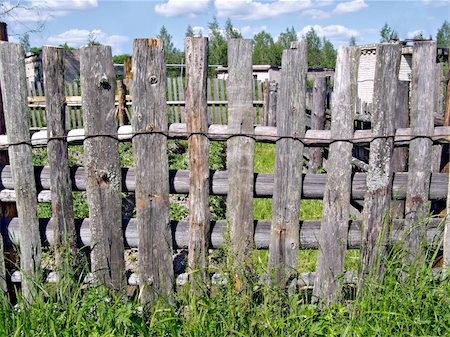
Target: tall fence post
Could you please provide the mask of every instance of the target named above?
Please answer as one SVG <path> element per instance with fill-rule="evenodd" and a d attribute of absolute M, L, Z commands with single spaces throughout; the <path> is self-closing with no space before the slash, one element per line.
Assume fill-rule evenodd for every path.
<path fill-rule="evenodd" d="M 417 259 L 423 259 L 423 241 L 426 237 L 426 225 L 422 222 L 426 216 L 429 209 L 428 197 L 431 172 L 432 135 L 434 128 L 434 118 L 436 82 L 435 77 L 436 55 L 436 41 L 416 41 L 413 47 L 412 74 L 412 99 L 410 117 L 411 133 L 418 136 L 411 140 L 409 148 L 409 165 L 405 217 L 405 228 L 407 236 L 407 255 L 405 261 L 409 265 Z"/>
<path fill-rule="evenodd" d="M 355 47 L 342 47 L 338 52 L 334 82 L 333 102 L 331 126 L 331 139 L 340 139 L 330 144 L 327 172 L 328 176 L 323 199 L 323 210 L 319 241 L 319 253 L 317 263 L 313 294 L 313 301 L 329 304 L 335 302 L 340 299 L 342 288 L 342 274 L 344 270 L 344 260 L 347 247 L 349 219 L 350 213 L 351 181 L 352 168 L 351 163 L 353 144 L 349 141 L 353 136 L 353 118 L 352 113 L 354 98 L 358 96 L 352 89 L 357 80 L 360 49 Z"/>
<path fill-rule="evenodd" d="M 227 141 L 228 194 L 227 199 L 227 219 L 229 224 L 232 250 L 238 269 L 245 267 L 249 263 L 248 257 L 253 245 L 253 234 L 254 230 L 253 217 L 254 162 L 255 139 L 247 136 L 239 136 L 239 134 L 252 135 L 255 118 L 255 110 L 253 106 L 252 46 L 252 40 L 232 39 L 228 42 L 228 68 L 229 73 L 227 90 L 228 100 L 228 127 L 229 133 L 237 135 Z M 234 276 L 239 279 L 239 272 Z"/>
<path fill-rule="evenodd" d="M 188 140 L 190 174 L 189 197 L 189 240 L 188 267 L 191 272 L 190 279 L 192 286 L 197 289 L 198 283 L 207 281 L 207 268 L 210 224 L 209 203 L 209 168 L 208 163 L 209 141 L 206 134 L 208 130 L 207 94 L 208 52 L 208 38 L 187 37 L 185 41 L 186 69 L 186 105 Z"/>
<path fill-rule="evenodd" d="M 282 63 L 282 70 L 277 110 L 277 133 L 280 138 L 276 144 L 276 156 L 274 186 L 272 205 L 272 222 L 270 235 L 269 258 L 269 270 L 274 272 L 274 281 L 282 287 L 287 286 L 296 276 L 298 253 L 300 247 L 299 236 L 299 211 L 302 188 L 303 144 L 299 139 L 305 136 L 306 85 L 307 65 L 307 47 L 305 41 L 292 44 L 291 49 L 283 50 Z"/>
<path fill-rule="evenodd" d="M 41 254 L 41 245 L 38 219 L 37 214 L 37 195 L 33 169 L 29 123 L 24 55 L 23 49 L 19 44 L 0 42 L 0 85 L 2 89 L 3 105 L 9 146 L 8 150 L 13 176 L 20 230 L 20 261 L 22 273 L 22 289 L 23 297 L 27 300 L 33 300 L 36 282 L 33 278 L 37 276 L 40 268 Z"/>
<path fill-rule="evenodd" d="M 95 281 L 101 283 L 118 290 L 125 286 L 123 233 L 122 229 L 121 208 L 121 175 L 118 150 L 117 125 L 115 115 L 115 75 L 112 62 L 111 47 L 98 45 L 85 47 L 80 50 L 80 73 L 81 85 L 83 92 L 82 99 L 84 127 L 86 136 L 84 143 L 85 157 L 85 165 L 87 173 L 86 186 L 90 220 L 91 237 L 91 263 Z"/>
<path fill-rule="evenodd" d="M 46 96 L 47 130 L 48 141 L 47 150 L 50 169 L 53 228 L 57 270 L 60 272 L 77 265 L 74 259 L 77 253 L 77 239 L 74 221 L 72 190 L 68 157 L 67 141 L 66 116 L 66 102 L 64 72 L 64 49 L 44 46 L 43 48 L 42 57 L 44 76 L 44 84 Z M 72 255 L 69 260 L 66 255 Z"/>
<path fill-rule="evenodd" d="M 168 129 L 168 118 L 166 110 L 165 92 L 166 74 L 164 50 L 159 39 L 134 39 L 133 56 L 134 82 L 132 93 L 133 99 L 133 116 L 132 121 L 133 135 L 133 150 L 136 169 L 136 197 L 138 238 L 140 299 L 143 304 L 157 300 L 158 293 L 169 297 L 173 289 L 174 277 L 172 258 L 172 240 L 170 224 L 169 199 L 169 177 L 166 133 Z"/>
<path fill-rule="evenodd" d="M 7 293 L 6 273 L 6 269 L 4 257 L 4 244 L 2 236 L 0 234 L 0 289 L 5 293 Z M 1 202 L 0 205 L 1 216 L 8 216 L 12 217 L 11 213 L 18 214 L 14 203 L 5 203 Z M 0 135 L 6 134 L 6 129 L 4 113 L 1 86 L 0 87 Z M 8 41 L 7 26 L 5 22 L 0 22 L 0 41 Z M 8 152 L 6 151 L 0 151 L 0 165 L 8 165 L 9 161 Z M 11 208 L 12 208 L 14 212 L 11 212 Z"/>
<path fill-rule="evenodd" d="M 325 112 L 325 108 L 327 92 L 327 81 L 326 77 L 317 77 L 314 81 L 312 98 L 311 121 L 311 130 L 323 130 L 325 126 L 325 121 L 326 117 Z M 323 155 L 323 150 L 318 147 L 310 148 L 310 158 L 309 162 L 308 173 L 317 173 L 317 171 L 322 164 L 323 160 L 322 153 Z"/>
<path fill-rule="evenodd" d="M 392 198 L 393 169 L 392 164 L 392 157 L 394 149 L 395 120 L 398 77 L 401 55 L 401 44 L 379 44 L 376 49 L 376 58 L 372 117 L 372 136 L 377 137 L 370 142 L 369 168 L 366 180 L 367 190 L 364 200 L 363 218 L 362 257 L 361 286 L 365 283 L 366 275 L 373 272 L 375 277 L 380 277 L 384 269 L 383 260 L 386 254 L 386 247 L 391 229 L 391 215 L 389 211 Z"/>
<path fill-rule="evenodd" d="M 400 81 L 399 79 L 397 86 L 397 92 L 395 120 L 395 129 L 404 128 L 409 127 L 409 81 Z M 393 172 L 406 172 L 408 168 L 408 147 L 395 147 L 393 155 L 392 166 Z M 394 218 L 404 219 L 405 204 L 405 200 L 394 200 L 392 210 Z M 395 195 L 393 199 L 397 199 Z"/>

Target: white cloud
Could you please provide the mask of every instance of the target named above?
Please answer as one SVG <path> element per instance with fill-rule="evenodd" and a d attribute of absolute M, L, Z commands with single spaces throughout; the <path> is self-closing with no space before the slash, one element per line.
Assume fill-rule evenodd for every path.
<path fill-rule="evenodd" d="M 254 35 L 262 31 L 267 31 L 267 26 L 265 25 L 257 27 L 248 26 L 244 26 L 239 29 L 240 33 L 245 37 L 249 38 L 253 38 Z"/>
<path fill-rule="evenodd" d="M 450 0 L 422 0 L 422 4 L 423 3 L 426 5 L 430 5 L 434 7 L 439 7 L 450 6 Z"/>
<path fill-rule="evenodd" d="M 185 0 L 169 0 L 165 3 L 155 5 L 154 9 L 157 14 L 168 17 L 179 16 L 195 17 L 196 16 L 208 13 L 209 0 L 191 0 L 193 1 Z"/>
<path fill-rule="evenodd" d="M 299 12 L 311 8 L 312 4 L 311 0 L 278 0 L 271 2 L 267 2 L 248 0 L 215 0 L 215 6 L 217 10 L 217 16 L 249 20 L 256 20 L 276 17 L 281 15 Z"/>
<path fill-rule="evenodd" d="M 98 6 L 98 0 L 32 0 L 28 2 L 10 1 L 3 1 L 0 4 L 0 13 L 7 13 L 5 18 L 13 24 L 18 23 L 24 24 L 30 22 L 41 22 L 49 20 L 53 18 L 67 15 L 76 10 L 84 10 L 94 8 Z"/>
<path fill-rule="evenodd" d="M 325 37 L 330 40 L 333 44 L 338 45 L 347 44 L 351 36 L 355 36 L 356 37 L 360 35 L 358 31 L 345 27 L 341 25 L 329 25 L 323 27 L 319 25 L 310 26 L 312 25 L 308 25 L 304 27 L 298 34 L 299 39 L 303 38 L 303 36 L 313 28 L 316 33 L 319 37 Z"/>
<path fill-rule="evenodd" d="M 204 36 L 206 31 L 205 27 L 201 26 L 196 26 L 192 27 L 192 29 L 195 37 L 196 36 Z"/>
<path fill-rule="evenodd" d="M 425 35 L 423 30 L 414 30 L 416 31 L 412 31 L 407 33 L 407 37 L 408 39 L 412 39 L 417 36 L 419 35 L 423 35 L 423 36 Z"/>
<path fill-rule="evenodd" d="M 128 37 L 121 35 L 110 35 L 100 30 L 92 30 L 92 31 L 81 29 L 72 29 L 56 35 L 49 37 L 47 40 L 48 43 L 53 44 L 62 44 L 66 43 L 70 46 L 78 48 L 82 46 L 87 44 L 88 40 L 93 38 L 96 41 L 102 44 L 111 46 L 114 54 L 119 54 L 123 52 L 123 44 L 129 41 Z"/>
<path fill-rule="evenodd" d="M 316 19 L 323 19 L 328 18 L 331 16 L 330 13 L 328 13 L 322 10 L 316 9 L 312 8 L 314 9 L 310 9 L 303 12 L 302 14 L 309 17 L 309 18 Z"/>
<path fill-rule="evenodd" d="M 344 2 L 340 3 L 335 7 L 334 12 L 339 13 L 346 13 L 355 12 L 365 8 L 368 7 L 364 0 L 352 0 L 354 1 Z"/>

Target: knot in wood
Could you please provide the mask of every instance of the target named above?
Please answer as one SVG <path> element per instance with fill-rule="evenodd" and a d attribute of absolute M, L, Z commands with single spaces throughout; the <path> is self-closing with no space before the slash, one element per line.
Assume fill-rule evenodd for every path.
<path fill-rule="evenodd" d="M 109 177 L 108 172 L 104 170 L 100 170 L 98 173 L 98 178 L 100 182 L 109 182 Z"/>
<path fill-rule="evenodd" d="M 158 80 L 156 76 L 155 75 L 151 75 L 153 76 L 150 76 L 150 84 L 152 85 L 156 85 L 158 82 Z"/>
<path fill-rule="evenodd" d="M 109 90 L 111 89 L 111 85 L 109 83 L 106 75 L 105 74 L 100 78 L 98 86 L 99 89 L 104 89 Z"/>

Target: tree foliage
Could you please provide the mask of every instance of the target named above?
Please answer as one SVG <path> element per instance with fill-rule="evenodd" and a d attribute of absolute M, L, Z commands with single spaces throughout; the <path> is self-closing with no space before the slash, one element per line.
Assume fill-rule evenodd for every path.
<path fill-rule="evenodd" d="M 437 46 L 440 47 L 445 47 L 450 48 L 450 26 L 449 21 L 445 20 L 442 25 L 439 29 L 436 36 Z"/>
<path fill-rule="evenodd" d="M 277 53 L 277 47 L 271 35 L 264 31 L 262 31 L 255 35 L 253 39 L 254 43 L 253 50 L 253 64 L 260 64 L 279 65 L 280 63 L 279 53 Z"/>
<path fill-rule="evenodd" d="M 208 25 L 209 31 L 209 64 L 218 65 L 223 65 L 227 64 L 227 41 L 222 33 L 216 17 L 214 16 L 212 20 Z"/>
<path fill-rule="evenodd" d="M 124 64 L 127 59 L 131 57 L 129 54 L 121 54 L 119 55 L 114 55 L 113 58 L 113 63 L 118 64 Z"/>
<path fill-rule="evenodd" d="M 194 37 L 194 33 L 193 29 L 191 25 L 188 25 L 188 26 L 185 33 L 185 37 Z"/>
<path fill-rule="evenodd" d="M 386 22 L 380 31 L 380 41 L 381 43 L 386 42 L 388 42 L 392 40 L 399 40 L 399 38 L 398 34 L 393 28 L 389 26 L 387 22 Z"/>
<path fill-rule="evenodd" d="M 29 51 L 30 53 L 31 45 L 30 47 L 29 34 L 27 33 L 25 33 L 19 37 L 19 42 L 23 49 L 25 54 L 27 54 Z"/>
<path fill-rule="evenodd" d="M 356 37 L 355 36 L 351 36 L 349 42 L 349 46 L 355 46 L 357 45 L 356 41 Z"/>
<path fill-rule="evenodd" d="M 322 41 L 313 28 L 312 28 L 305 34 L 304 38 L 307 44 L 307 49 L 308 67 L 319 67 L 323 66 L 322 63 L 323 60 L 322 55 Z"/>

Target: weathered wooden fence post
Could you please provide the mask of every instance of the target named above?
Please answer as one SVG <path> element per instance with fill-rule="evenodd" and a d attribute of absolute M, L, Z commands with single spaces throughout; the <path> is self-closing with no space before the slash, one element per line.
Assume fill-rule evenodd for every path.
<path fill-rule="evenodd" d="M 361 285 L 362 287 L 367 275 L 373 273 L 375 277 L 381 277 L 384 267 L 383 260 L 386 254 L 386 247 L 391 229 L 391 222 L 390 205 L 392 201 L 392 190 L 393 176 L 392 157 L 394 149 L 395 120 L 398 77 L 401 55 L 401 44 L 379 44 L 376 49 L 376 57 L 374 87 L 372 115 L 372 136 L 376 138 L 370 142 L 369 168 L 366 180 L 367 190 L 364 200 L 363 219 L 362 256 Z"/>
<path fill-rule="evenodd" d="M 4 245 L 2 236 L 0 234 L 0 290 L 7 294 L 6 269 L 4 257 Z M 4 113 L 1 86 L 0 87 L 0 135 L 6 134 L 6 129 Z M 4 203 L 0 203 L 0 209 L 1 213 L 0 215 L 4 217 L 11 213 L 8 209 L 12 207 L 15 214 L 17 211 L 14 203 L 10 203 L 10 205 Z M 7 26 L 5 22 L 0 22 L 0 41 L 8 41 Z M 5 165 L 9 164 L 9 159 L 7 151 L 0 151 L 0 164 Z"/>
<path fill-rule="evenodd" d="M 409 127 L 409 81 L 400 81 L 399 79 L 397 86 L 397 93 L 395 119 L 395 129 L 404 128 Z M 393 172 L 406 172 L 408 167 L 408 148 L 406 147 L 395 147 L 392 160 L 392 166 Z M 405 204 L 405 200 L 394 200 L 392 210 L 394 218 L 404 219 Z M 393 199 L 396 199 L 395 194 Z"/>
<path fill-rule="evenodd" d="M 228 43 L 228 73 L 229 73 L 227 90 L 228 102 L 228 132 L 235 135 L 227 141 L 228 194 L 227 199 L 227 218 L 230 229 L 230 235 L 232 250 L 238 269 L 244 268 L 249 262 L 248 258 L 253 245 L 253 234 L 254 230 L 253 215 L 254 164 L 254 156 L 255 140 L 247 136 L 239 136 L 239 134 L 252 135 L 255 119 L 255 110 L 253 106 L 252 46 L 252 40 L 232 39 Z M 234 277 L 239 277 L 239 271 Z"/>
<path fill-rule="evenodd" d="M 166 72 L 164 50 L 159 39 L 135 39 L 133 50 L 133 59 L 134 78 L 132 94 L 133 98 L 133 116 L 132 121 L 133 135 L 133 150 L 136 167 L 136 198 L 138 237 L 140 299 L 143 304 L 156 300 L 158 295 L 170 296 L 174 283 L 174 276 L 172 258 L 172 238 L 170 224 L 169 201 L 169 178 L 167 144 L 167 138 L 164 133 L 168 131 L 168 122 L 165 97 Z"/>
<path fill-rule="evenodd" d="M 207 282 L 207 270 L 210 222 L 209 205 L 209 168 L 208 164 L 209 150 L 209 141 L 207 136 L 208 128 L 207 97 L 207 86 L 208 38 L 185 38 L 186 72 L 186 105 L 189 157 L 190 176 L 189 197 L 189 240 L 188 267 L 191 272 L 190 280 L 193 287 L 198 288 L 200 282 Z"/>
<path fill-rule="evenodd" d="M 407 235 L 407 250 L 406 263 L 411 264 L 416 259 L 422 259 L 424 254 L 423 241 L 426 237 L 426 224 L 422 223 L 429 209 L 429 187 L 431 172 L 432 135 L 434 128 L 434 118 L 436 82 L 435 77 L 436 55 L 436 41 L 416 41 L 413 47 L 412 82 L 412 99 L 410 117 L 411 133 L 417 136 L 411 140 L 409 148 L 409 165 L 405 217 L 405 228 Z"/>
<path fill-rule="evenodd" d="M 10 145 L 8 150 L 13 176 L 20 230 L 20 262 L 22 273 L 22 289 L 23 297 L 29 301 L 33 300 L 36 282 L 33 278 L 37 276 L 40 268 L 41 254 L 41 245 L 38 219 L 37 214 L 37 195 L 33 169 L 30 137 L 24 56 L 24 52 L 19 44 L 0 42 L 0 85 L 2 89 L 2 95 L 8 141 Z"/>
<path fill-rule="evenodd" d="M 327 93 L 327 81 L 326 77 L 319 77 L 315 78 L 313 88 L 311 118 L 311 130 L 323 130 L 325 126 L 325 121 L 326 117 L 325 112 L 325 108 Z M 323 160 L 322 155 L 323 151 L 320 147 L 310 148 L 310 157 L 309 162 L 308 173 L 317 173 L 317 171 L 322 164 Z"/>
<path fill-rule="evenodd" d="M 126 114 L 126 91 L 124 87 L 123 80 L 117 80 L 117 85 L 118 91 L 117 89 L 118 95 L 118 104 L 117 109 L 119 122 L 119 126 L 121 126 L 125 125 L 127 121 L 126 120 L 127 115 Z"/>
<path fill-rule="evenodd" d="M 84 117 L 84 126 L 86 137 L 84 142 L 85 156 L 85 165 L 87 173 L 86 187 L 91 229 L 91 263 L 95 281 L 101 283 L 118 290 L 125 286 L 124 257 L 124 250 L 121 211 L 121 175 L 118 151 L 117 126 L 115 115 L 115 75 L 112 62 L 111 47 L 98 45 L 85 47 L 80 50 L 80 73 L 82 92 L 82 102 Z"/>
<path fill-rule="evenodd" d="M 276 144 L 276 157 L 274 187 L 272 203 L 272 222 L 270 234 L 269 259 L 269 271 L 274 273 L 274 282 L 284 287 L 296 277 L 299 245 L 299 211 L 302 188 L 303 144 L 298 138 L 304 137 L 305 133 L 306 86 L 307 64 L 307 47 L 305 41 L 292 44 L 291 49 L 283 50 L 282 63 L 282 71 L 277 110 L 277 133 L 280 138 Z"/>
<path fill-rule="evenodd" d="M 269 126 L 276 126 L 276 118 L 278 87 L 278 83 L 273 80 L 270 81 L 266 80 L 265 96 L 264 113 L 265 118 L 264 119 L 264 125 Z"/>
<path fill-rule="evenodd" d="M 333 101 L 331 127 L 331 137 L 336 140 L 330 145 L 327 172 L 328 177 L 323 199 L 323 211 L 319 241 L 319 253 L 316 270 L 316 278 L 314 282 L 313 301 L 320 302 L 328 305 L 340 299 L 342 287 L 342 274 L 344 270 L 344 260 L 347 247 L 349 218 L 350 213 L 351 179 L 352 170 L 351 163 L 353 145 L 350 141 L 353 136 L 353 118 L 352 113 L 354 98 L 358 94 L 352 91 L 357 80 L 360 49 L 356 47 L 342 47 L 338 52 L 334 82 Z"/>
<path fill-rule="evenodd" d="M 70 176 L 67 145 L 66 112 L 66 102 L 64 72 L 64 49 L 44 46 L 42 56 L 44 75 L 44 84 L 46 96 L 47 128 L 48 143 L 47 148 L 49 167 L 50 165 L 51 189 L 53 228 L 57 271 L 60 272 L 70 270 L 72 266 L 78 266 L 74 259 L 77 253 L 77 239 L 74 221 L 72 191 L 72 182 Z"/>

